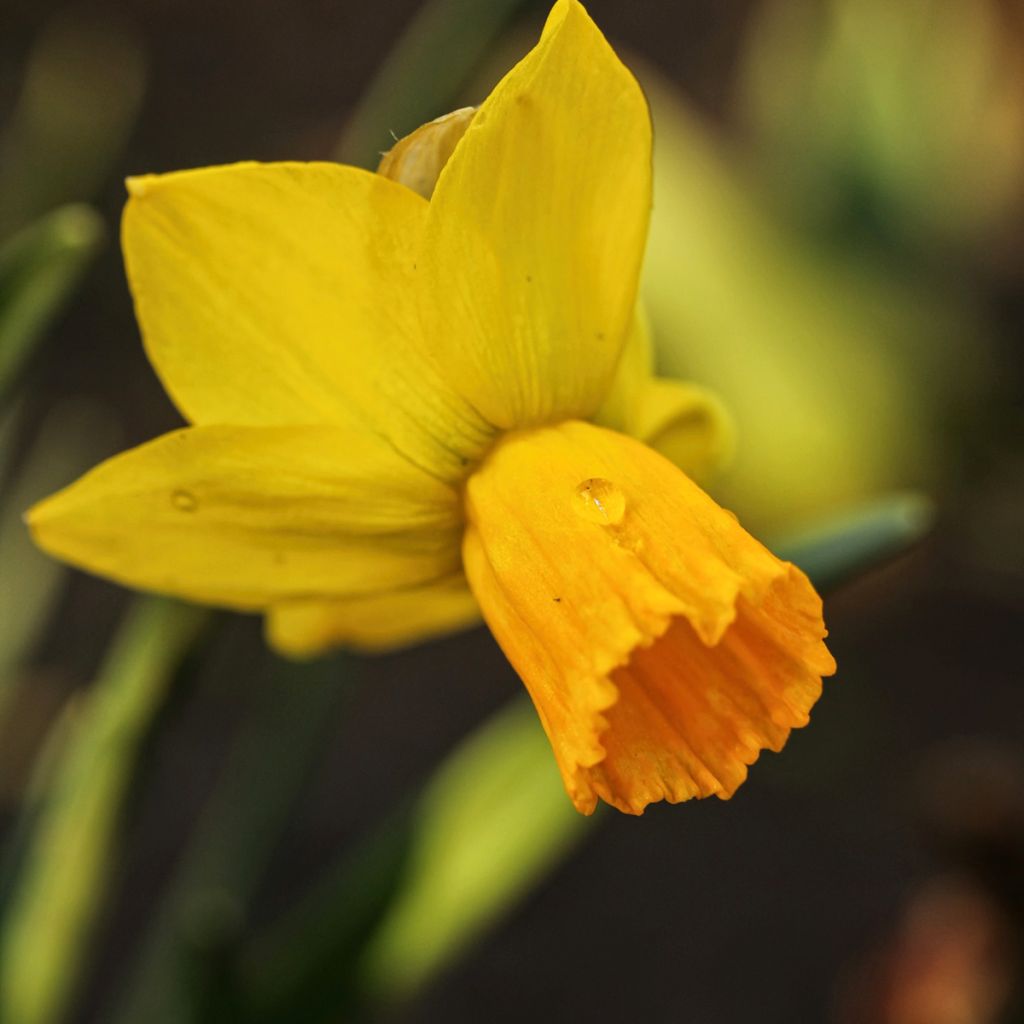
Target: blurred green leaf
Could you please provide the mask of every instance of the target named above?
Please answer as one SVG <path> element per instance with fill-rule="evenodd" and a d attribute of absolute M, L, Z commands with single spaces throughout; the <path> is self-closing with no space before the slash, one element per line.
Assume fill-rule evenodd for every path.
<path fill-rule="evenodd" d="M 257 693 L 250 715 L 233 743 L 223 771 L 145 941 L 138 968 L 110 1019 L 128 1024 L 180 1024 L 185 1021 L 224 1021 L 235 998 L 231 975 L 234 950 L 253 897 L 295 807 L 311 769 L 336 721 L 338 709 L 353 691 L 351 661 L 340 657 L 307 664 L 296 664 L 274 659 L 268 677 L 252 680 Z"/>
<path fill-rule="evenodd" d="M 161 599 L 138 599 L 123 624 L 92 689 L 82 697 L 70 723 L 59 723 L 68 733 L 40 799 L 36 825 L 15 891 L 0 930 L 0 1019 L 21 1024 L 49 1024 L 60 1019 L 87 956 L 87 942 L 100 907 L 113 855 L 113 844 L 119 812 L 134 769 L 137 749 L 166 693 L 175 670 L 195 640 L 207 616 L 200 609 Z"/>
<path fill-rule="evenodd" d="M 760 6 L 749 33 L 750 46 L 740 76 L 740 106 L 755 143 L 762 172 L 801 222 L 855 242 L 917 247 L 917 257 L 930 260 L 945 249 L 946 258 L 990 257 L 1020 202 L 1024 174 L 1024 80 L 1019 49 L 996 0 L 802 0 L 773 0 Z"/>
<path fill-rule="evenodd" d="M 5 833 L 0 851 L 0 926 L 4 920 L 19 878 L 22 867 L 32 846 L 33 838 L 44 804 L 44 797 L 61 761 L 61 755 L 80 716 L 82 694 L 72 694 L 66 701 L 50 726 L 31 766 L 31 773 L 21 797 L 21 803 L 11 829 Z"/>
<path fill-rule="evenodd" d="M 134 122 L 143 92 L 146 63 L 137 41 L 125 25 L 78 8 L 64 11 L 48 23 L 33 48 L 23 85 L 0 142 L 0 238 L 60 204 L 92 198 L 107 176 Z"/>
<path fill-rule="evenodd" d="M 934 506 L 926 496 L 915 493 L 889 495 L 846 512 L 832 520 L 828 520 L 779 542 L 775 547 L 778 554 L 802 568 L 820 591 L 828 592 L 905 551 L 924 537 L 934 522 Z"/>
<path fill-rule="evenodd" d="M 375 168 L 382 154 L 399 138 L 435 117 L 448 113 L 461 88 L 468 82 L 481 59 L 517 11 L 536 0 L 427 0 L 373 79 L 340 144 L 337 155 L 341 161 Z"/>
<path fill-rule="evenodd" d="M 546 737 L 530 702 L 522 698 L 511 703 L 461 744 L 436 773 L 415 810 L 414 835 L 405 883 L 366 951 L 360 967 L 362 987 L 370 998 L 384 1003 L 406 997 L 467 946 L 556 864 L 585 832 L 590 820 L 579 815 L 566 795 Z"/>
<path fill-rule="evenodd" d="M 99 246 L 103 233 L 102 221 L 94 211 L 84 205 L 72 205 L 55 210 L 7 241 L 0 249 L 0 407 L 9 398 L 15 387 L 19 373 L 40 338 L 78 282 L 85 268 Z"/>
<path fill-rule="evenodd" d="M 359 1015 L 362 994 L 357 987 L 358 957 L 401 891 L 413 843 L 415 818 L 411 806 L 404 806 L 351 854 L 346 854 L 314 885 L 284 919 L 251 942 L 238 960 L 238 983 L 244 998 L 244 1020 L 257 1024 L 325 1024 Z"/>
<path fill-rule="evenodd" d="M 568 853 L 594 821 L 579 815 L 566 795 L 547 740 L 529 699 L 517 698 L 472 733 L 442 763 L 419 796 L 311 888 L 299 907 L 247 947 L 239 963 L 245 1010 L 242 1019 L 260 1024 L 321 1024 L 360 1016 L 372 1006 L 405 1000 L 491 926 Z"/>
<path fill-rule="evenodd" d="M 876 493 L 902 487 L 931 489 L 948 465 L 948 446 L 941 443 L 955 410 L 985 388 L 989 368 L 980 322 L 958 286 L 934 288 L 895 267 L 870 264 L 854 254 L 811 241 L 767 203 L 747 164 L 663 83 L 649 71 L 642 78 L 652 106 L 657 143 L 654 149 L 654 205 L 644 276 L 644 297 L 651 315 L 660 372 L 697 381 L 718 393 L 735 420 L 739 440 L 736 459 L 714 490 L 721 503 L 738 510 L 746 526 L 762 536 Z"/>

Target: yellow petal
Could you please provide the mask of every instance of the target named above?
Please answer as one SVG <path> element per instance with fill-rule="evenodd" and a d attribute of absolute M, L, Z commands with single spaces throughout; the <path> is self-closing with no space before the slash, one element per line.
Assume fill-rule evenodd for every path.
<path fill-rule="evenodd" d="M 638 308 L 611 387 L 594 419 L 598 423 L 637 438 L 667 457 L 690 476 L 702 482 L 708 479 L 731 458 L 734 447 L 734 428 L 731 418 L 720 400 L 710 391 L 687 382 L 655 376 L 653 372 L 653 351 L 647 317 L 642 309 Z"/>
<path fill-rule="evenodd" d="M 690 383 L 666 378 L 654 377 L 647 381 L 639 390 L 626 422 L 626 432 L 642 441 L 663 455 L 697 481 L 703 482 L 709 479 L 730 460 L 734 449 L 734 430 L 731 418 L 722 403 L 713 392 Z"/>
<path fill-rule="evenodd" d="M 480 610 L 463 574 L 423 585 L 358 598 L 287 601 L 273 606 L 268 611 L 266 630 L 270 644 L 283 654 L 295 657 L 309 657 L 340 646 L 369 651 L 380 651 L 412 645 L 431 638 L 463 630 L 480 622 Z"/>
<path fill-rule="evenodd" d="M 437 474 L 453 476 L 486 445 L 490 430 L 439 378 L 425 344 L 416 309 L 417 259 L 428 204 L 409 190 L 378 175 L 334 164 L 247 164 L 131 179 L 122 232 L 126 265 L 147 352 L 164 384 L 186 418 L 197 424 L 292 425 L 327 423 L 357 427 L 387 436 L 399 449 Z"/>
<path fill-rule="evenodd" d="M 108 460 L 66 489 L 37 505 L 27 517 L 36 541 L 45 551 L 77 566 L 128 585 L 200 601 L 242 608 L 259 608 L 287 598 L 359 594 L 419 584 L 457 571 L 460 510 L 453 490 L 399 456 L 386 443 L 366 435 L 330 427 L 209 427 L 181 429 Z"/>
<path fill-rule="evenodd" d="M 715 793 L 728 797 L 745 776 L 747 766 L 762 747 L 780 748 L 791 728 L 803 724 L 820 690 L 820 677 L 835 669 L 825 646 L 820 600 L 801 571 L 777 559 L 666 459 L 637 441 L 589 424 L 572 422 L 513 435 L 502 441 L 466 485 L 468 524 L 463 546 L 465 570 L 485 619 L 530 692 L 552 744 L 568 792 L 580 810 L 590 813 L 598 797 L 636 814 L 649 802 Z"/>
<path fill-rule="evenodd" d="M 636 82 L 576 0 L 558 0 L 539 45 L 503 79 L 480 109 L 442 172 L 430 204 L 425 262 L 431 287 L 426 293 L 423 317 L 454 385 L 488 421 L 504 429 L 595 412 L 610 383 L 632 316 L 650 209 L 651 141 L 648 107 Z"/>

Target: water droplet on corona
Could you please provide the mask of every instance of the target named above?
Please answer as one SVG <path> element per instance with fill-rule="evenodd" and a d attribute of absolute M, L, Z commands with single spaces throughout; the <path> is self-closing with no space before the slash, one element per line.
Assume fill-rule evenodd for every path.
<path fill-rule="evenodd" d="M 198 500 L 192 492 L 182 489 L 177 489 L 171 493 L 171 504 L 178 510 L 184 512 L 194 512 L 198 507 Z"/>
<path fill-rule="evenodd" d="M 622 520 L 625 513 L 626 503 L 624 495 L 617 485 L 605 479 L 599 478 L 591 478 L 584 481 L 577 486 L 575 494 L 575 509 L 584 518 L 591 522 L 604 526 L 616 525 Z"/>

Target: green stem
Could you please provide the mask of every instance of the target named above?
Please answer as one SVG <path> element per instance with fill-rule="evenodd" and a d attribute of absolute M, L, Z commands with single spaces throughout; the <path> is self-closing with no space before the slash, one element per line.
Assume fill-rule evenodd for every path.
<path fill-rule="evenodd" d="M 394 140 L 429 120 L 448 112 L 455 98 L 466 85 L 481 59 L 516 12 L 533 0 L 434 0 L 425 4 L 382 65 L 349 124 L 337 151 L 338 160 L 374 168 L 383 152 L 390 148 Z"/>
<path fill-rule="evenodd" d="M 227 762 L 146 938 L 138 968 L 108 1019 L 129 1024 L 177 1024 L 182 1021 L 223 1021 L 234 1014 L 233 953 L 256 891 L 312 769 L 324 749 L 326 738 L 337 725 L 338 715 L 354 689 L 355 675 L 348 659 L 339 657 L 307 664 L 293 664 L 274 659 L 267 676 L 253 678 L 254 697 L 252 709 L 228 755 Z"/>
<path fill-rule="evenodd" d="M 164 599 L 139 599 L 121 627 L 100 674 L 71 721 L 66 742 L 39 797 L 35 829 L 29 841 L 20 878 L 0 932 L 0 1019 L 21 1024 L 50 1024 L 61 1019 L 85 956 L 88 939 L 101 907 L 104 883 L 111 865 L 119 813 L 134 769 L 137 750 L 164 698 L 177 667 L 194 642 L 207 617 L 201 610 Z"/>

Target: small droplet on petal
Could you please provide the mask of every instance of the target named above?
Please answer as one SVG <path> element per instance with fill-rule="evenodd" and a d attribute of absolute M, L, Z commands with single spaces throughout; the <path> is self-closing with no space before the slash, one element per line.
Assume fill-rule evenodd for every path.
<path fill-rule="evenodd" d="M 183 489 L 177 489 L 171 493 L 171 504 L 178 510 L 184 512 L 195 512 L 198 507 L 198 501 L 195 495 L 190 491 Z"/>
<path fill-rule="evenodd" d="M 575 508 L 580 515 L 589 521 L 605 526 L 615 525 L 621 522 L 625 513 L 626 503 L 625 497 L 619 487 L 610 481 L 600 478 L 589 478 L 578 485 L 575 494 L 576 501 Z"/>

